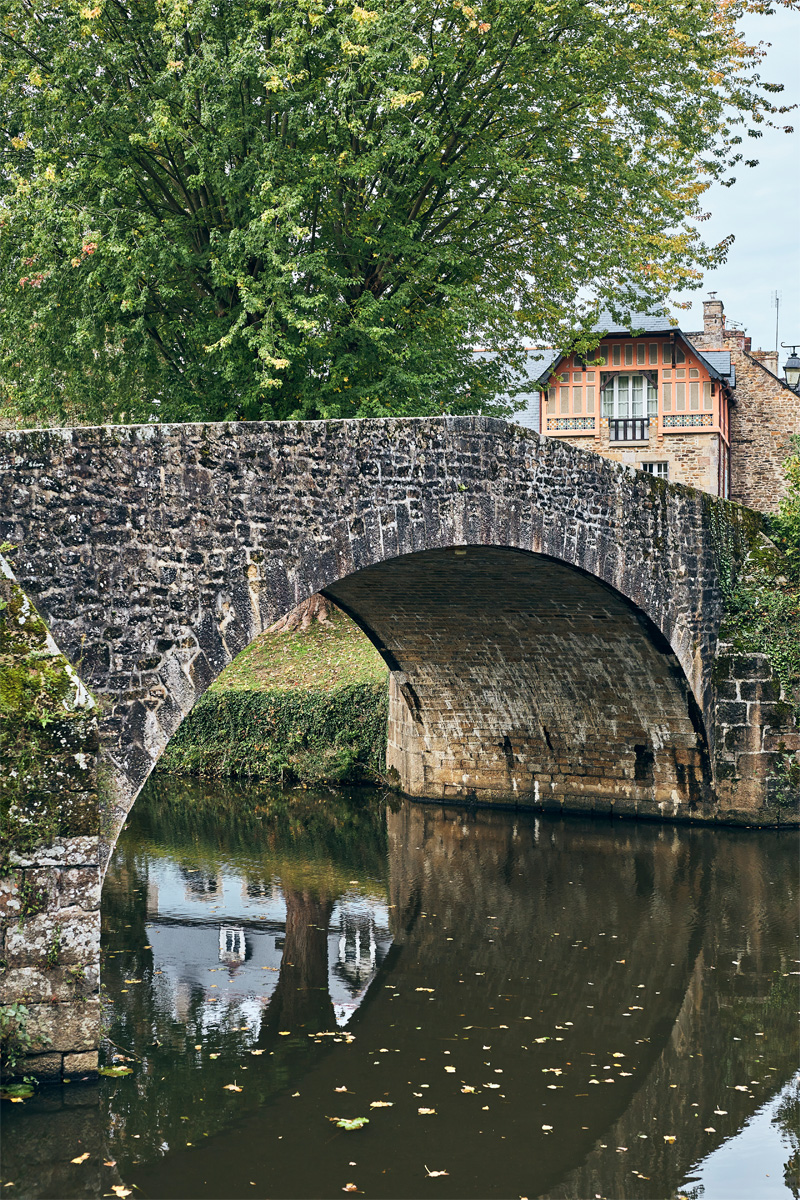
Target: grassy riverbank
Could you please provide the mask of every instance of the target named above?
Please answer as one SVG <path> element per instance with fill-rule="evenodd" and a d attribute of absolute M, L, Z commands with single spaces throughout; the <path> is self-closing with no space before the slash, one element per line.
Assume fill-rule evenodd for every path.
<path fill-rule="evenodd" d="M 358 782 L 376 778 L 384 769 L 388 702 L 386 665 L 363 633 L 343 614 L 335 610 L 327 624 L 314 623 L 308 631 L 265 634 L 253 642 L 220 676 L 199 701 L 174 736 L 159 763 L 159 772 L 207 777 L 244 776 L 279 782 Z"/>

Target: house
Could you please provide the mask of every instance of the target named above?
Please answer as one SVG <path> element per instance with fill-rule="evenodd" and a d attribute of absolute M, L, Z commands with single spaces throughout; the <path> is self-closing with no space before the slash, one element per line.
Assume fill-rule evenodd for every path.
<path fill-rule="evenodd" d="M 783 487 L 781 463 L 791 450 L 790 435 L 800 431 L 800 397 L 777 376 L 777 355 L 753 349 L 744 331 L 726 328 L 723 304 L 713 297 L 704 303 L 704 331 L 687 333 L 664 317 L 632 313 L 630 327 L 609 320 L 596 328 L 603 338 L 597 349 L 586 356 L 531 349 L 527 360 L 531 386 L 525 405 L 511 419 L 626 465 L 767 511 L 776 509 Z"/>

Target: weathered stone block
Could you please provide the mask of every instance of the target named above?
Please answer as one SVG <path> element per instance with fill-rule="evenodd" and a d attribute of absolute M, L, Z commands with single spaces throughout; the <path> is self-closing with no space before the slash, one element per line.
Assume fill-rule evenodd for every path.
<path fill-rule="evenodd" d="M 45 1044 L 48 1051 L 79 1052 L 96 1050 L 99 1042 L 100 1005 L 98 999 L 88 999 L 82 1003 L 64 1004 L 35 1004 L 30 1006 L 29 1031 L 35 1040 L 46 1038 L 50 1041 Z"/>
<path fill-rule="evenodd" d="M 66 1077 L 79 1074 L 97 1073 L 99 1056 L 97 1050 L 80 1053 L 65 1053 L 63 1060 L 63 1072 Z"/>
<path fill-rule="evenodd" d="M 22 929 L 15 926 L 7 930 L 5 952 L 9 966 L 43 966 L 49 957 L 52 966 L 91 965 L 97 962 L 100 942 L 100 915 L 98 911 L 88 912 L 75 907 L 40 914 L 26 921 Z"/>

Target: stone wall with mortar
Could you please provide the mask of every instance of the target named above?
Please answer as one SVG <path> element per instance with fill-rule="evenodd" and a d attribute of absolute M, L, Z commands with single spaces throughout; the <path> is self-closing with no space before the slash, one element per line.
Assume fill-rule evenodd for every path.
<path fill-rule="evenodd" d="M 707 316 L 705 331 L 687 334 L 694 345 L 703 350 L 728 349 L 736 374 L 735 400 L 730 409 L 731 477 L 730 495 L 733 500 L 762 512 L 775 512 L 786 490 L 786 481 L 782 469 L 783 460 L 792 452 L 791 436 L 800 433 L 800 397 L 769 369 L 778 362 L 767 351 L 750 352 L 748 339 L 743 331 L 723 328 L 722 306 L 718 301 L 709 307 L 719 309 L 719 320 L 713 321 L 714 312 Z"/>
<path fill-rule="evenodd" d="M 716 495 L 719 488 L 719 442 L 717 433 L 699 431 L 691 432 L 659 431 L 655 422 L 650 430 L 648 439 L 634 443 L 610 442 L 607 419 L 601 417 L 597 435 L 568 437 L 559 433 L 559 439 L 584 450 L 590 450 L 632 469 L 641 470 L 644 462 L 667 462 L 669 481 L 688 486 Z"/>
<path fill-rule="evenodd" d="M 21 1002 L 31 1053 L 15 1066 L 14 1072 L 58 1080 L 96 1070 L 99 1022 L 100 873 L 97 777 L 98 721 L 94 702 L 52 639 L 42 619 L 17 584 L 7 560 L 0 555 L 0 757 L 4 766 L 0 778 L 0 1007 Z"/>

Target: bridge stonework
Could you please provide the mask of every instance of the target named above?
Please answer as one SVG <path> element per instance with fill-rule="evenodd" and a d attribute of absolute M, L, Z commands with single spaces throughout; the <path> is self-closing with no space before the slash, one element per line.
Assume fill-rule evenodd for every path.
<path fill-rule="evenodd" d="M 124 818 L 167 742 L 203 691 L 254 637 L 306 597 L 323 590 L 361 624 L 390 667 L 389 765 L 408 794 L 429 799 L 463 799 L 579 811 L 758 824 L 775 823 L 768 782 L 781 741 L 798 750 L 797 733 L 766 659 L 739 659 L 717 643 L 723 609 L 711 526 L 723 522 L 743 555 L 754 513 L 659 480 L 497 419 L 447 416 L 439 419 L 81 428 L 0 433 L 0 540 L 14 544 L 13 570 L 64 654 L 99 703 L 99 819 L 94 868 L 101 874 Z M 69 866 L 70 827 L 59 829 L 59 852 Z M 88 840 L 83 826 L 76 846 L 85 869 Z M 18 873 L 37 864 L 10 857 Z"/>

